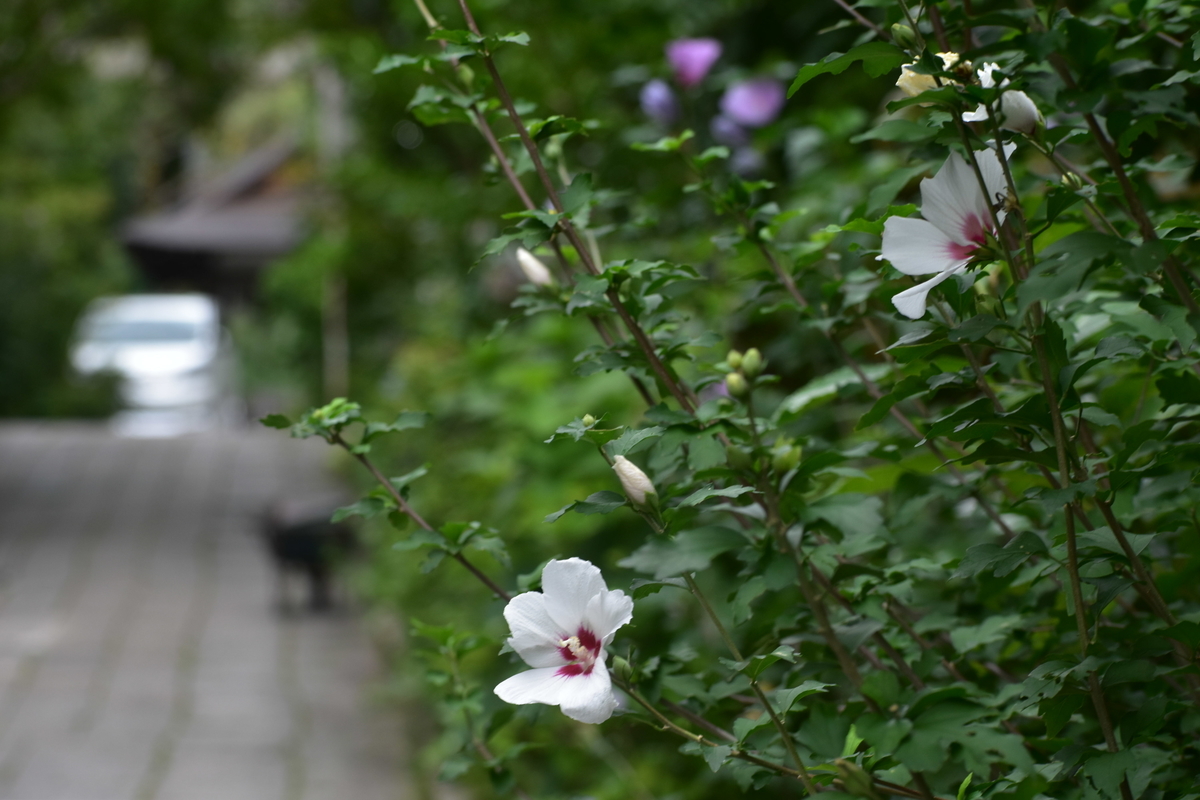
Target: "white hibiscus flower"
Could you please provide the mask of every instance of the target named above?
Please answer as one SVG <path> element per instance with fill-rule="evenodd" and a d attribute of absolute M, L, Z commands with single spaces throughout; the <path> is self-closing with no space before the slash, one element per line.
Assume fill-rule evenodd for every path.
<path fill-rule="evenodd" d="M 1005 191 L 1005 180 L 997 154 L 990 149 L 974 152 L 987 190 L 983 192 L 972 167 L 954 152 L 934 177 L 924 179 L 921 184 L 922 212 L 925 219 L 890 217 L 885 222 L 880 260 L 887 260 L 898 270 L 909 275 L 936 273 L 933 277 L 894 296 L 891 300 L 900 313 L 914 320 L 926 314 L 926 298 L 931 289 L 956 274 L 962 273 L 980 248 L 987 244 L 987 236 L 996 234 L 989 206 L 997 202 Z M 1016 147 L 1010 144 L 1005 147 L 1006 158 Z"/>
<path fill-rule="evenodd" d="M 547 562 L 542 575 L 543 592 L 527 592 L 512 598 L 503 612 L 513 634 L 507 642 L 532 669 L 509 678 L 495 687 L 495 693 L 504 701 L 515 704 L 540 703 L 559 706 L 568 717 L 585 723 L 599 723 L 609 719 L 617 705 L 607 669 L 605 647 L 610 644 L 616 631 L 632 619 L 633 601 L 620 590 L 608 590 L 598 568 L 584 560 L 572 558 Z"/>

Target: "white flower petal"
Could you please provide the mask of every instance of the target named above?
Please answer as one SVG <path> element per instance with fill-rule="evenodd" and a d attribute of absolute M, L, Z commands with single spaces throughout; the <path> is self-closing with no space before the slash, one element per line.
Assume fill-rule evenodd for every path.
<path fill-rule="evenodd" d="M 965 263 L 954 268 L 945 270 L 932 278 L 899 293 L 892 298 L 893 304 L 900 313 L 911 319 L 918 319 L 924 316 L 926 309 L 927 295 L 932 289 L 956 273 L 963 271 Z"/>
<path fill-rule="evenodd" d="M 880 259 L 889 261 L 897 270 L 910 275 L 919 275 L 943 271 L 963 262 L 962 247 L 952 240 L 940 229 L 926 220 L 900 217 L 890 217 L 885 222 Z"/>
<path fill-rule="evenodd" d="M 559 704 L 563 713 L 567 716 L 578 721 L 588 723 L 600 723 L 610 718 L 617 705 L 612 689 L 610 675 L 601 663 L 588 675 L 573 676 L 565 679 L 566 683 L 563 696 Z"/>
<path fill-rule="evenodd" d="M 988 118 L 986 108 L 983 104 L 980 104 L 974 112 L 964 112 L 962 115 L 962 120 L 966 122 L 985 122 Z"/>
<path fill-rule="evenodd" d="M 565 661 L 560 652 L 561 642 L 565 635 L 573 635 L 576 631 L 560 628 L 547 612 L 545 596 L 539 592 L 526 592 L 512 598 L 504 610 L 504 616 L 510 627 L 512 635 L 508 642 L 527 664 L 533 667 L 544 667 L 561 666 Z"/>
<path fill-rule="evenodd" d="M 988 205 L 972 167 L 958 153 L 951 153 L 946 162 L 934 177 L 924 179 L 921 184 L 922 205 L 921 214 L 956 242 L 965 245 L 981 243 L 981 232 L 992 227 Z"/>
<path fill-rule="evenodd" d="M 990 148 L 980 151 L 975 151 L 976 159 L 987 189 L 988 196 L 993 202 L 997 202 L 997 198 L 1005 196 L 1007 192 L 1007 182 L 1004 176 L 1002 166 L 995 150 Z M 1011 142 L 1004 145 L 1005 158 L 1009 159 L 1015 151 L 1016 143 Z"/>
<path fill-rule="evenodd" d="M 610 676 L 602 664 L 598 664 L 589 675 L 564 675 L 554 668 L 532 669 L 510 677 L 495 687 L 495 694 L 503 701 L 519 705 L 537 703 L 560 706 L 564 714 L 579 721 L 589 723 L 599 723 L 609 719 L 616 707 L 617 703 L 612 691 Z"/>
<path fill-rule="evenodd" d="M 995 62 L 989 62 L 982 65 L 977 71 L 977 75 L 980 81 L 980 85 L 984 88 L 993 88 L 996 84 L 992 73 L 1000 67 Z"/>
<path fill-rule="evenodd" d="M 608 590 L 599 568 L 577 557 L 564 560 L 553 560 L 547 563 L 542 574 L 543 591 L 546 599 L 545 608 L 549 615 L 565 632 L 574 635 L 584 619 L 584 615 L 591 597 Z"/>
<path fill-rule="evenodd" d="M 590 599 L 584 614 L 584 621 L 596 636 L 600 638 L 604 645 L 610 644 L 616 631 L 631 620 L 633 608 L 633 600 L 620 590 L 612 590 L 599 593 Z"/>
<path fill-rule="evenodd" d="M 517 674 L 505 680 L 495 687 L 495 694 L 503 701 L 514 704 L 542 703 L 549 705 L 558 705 L 571 690 L 568 681 L 580 681 L 585 676 L 568 676 L 560 675 L 557 668 L 541 668 L 528 670 Z"/>

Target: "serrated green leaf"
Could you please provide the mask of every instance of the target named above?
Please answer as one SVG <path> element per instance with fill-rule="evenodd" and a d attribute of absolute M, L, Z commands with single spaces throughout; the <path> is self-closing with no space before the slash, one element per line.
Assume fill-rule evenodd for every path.
<path fill-rule="evenodd" d="M 747 541 L 739 532 L 719 526 L 707 526 L 682 532 L 672 539 L 654 539 L 618 563 L 623 567 L 652 575 L 657 579 L 673 577 L 685 572 L 696 572 L 707 568 L 716 556 L 745 545 Z"/>
<path fill-rule="evenodd" d="M 788 98 L 792 97 L 800 88 L 815 77 L 825 74 L 840 74 L 855 62 L 861 62 L 865 71 L 872 77 L 878 77 L 910 60 L 902 50 L 885 42 L 874 41 L 856 47 L 845 53 L 833 53 L 816 63 L 802 67 L 788 90 Z"/>

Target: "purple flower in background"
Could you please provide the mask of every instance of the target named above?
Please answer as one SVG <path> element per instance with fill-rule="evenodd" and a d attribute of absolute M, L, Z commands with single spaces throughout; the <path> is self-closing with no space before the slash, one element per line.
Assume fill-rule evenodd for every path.
<path fill-rule="evenodd" d="M 765 126 L 775 120 L 782 108 L 785 100 L 785 91 L 781 83 L 769 78 L 758 78 L 732 84 L 727 90 L 721 100 L 720 105 L 723 114 L 742 126 L 754 128 Z"/>
<path fill-rule="evenodd" d="M 689 88 L 701 82 L 722 53 L 722 44 L 713 38 L 691 38 L 676 40 L 668 43 L 665 48 L 667 59 L 673 70 L 677 81 L 683 88 Z"/>
<path fill-rule="evenodd" d="M 750 140 L 749 132 L 737 123 L 725 115 L 716 115 L 710 122 L 710 132 L 714 140 L 720 144 L 733 148 L 737 148 L 748 144 Z"/>
<path fill-rule="evenodd" d="M 660 79 L 652 79 L 642 86 L 639 97 L 640 106 L 647 117 L 655 122 L 665 126 L 670 125 L 679 115 L 679 105 L 674 93 L 667 83 Z"/>

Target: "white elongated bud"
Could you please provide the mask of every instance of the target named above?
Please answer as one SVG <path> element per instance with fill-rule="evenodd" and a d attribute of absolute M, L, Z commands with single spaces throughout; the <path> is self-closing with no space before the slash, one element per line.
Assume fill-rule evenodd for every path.
<path fill-rule="evenodd" d="M 516 252 L 519 265 L 528 280 L 536 286 L 549 286 L 553 284 L 554 280 L 549 270 L 543 262 L 523 247 L 519 247 Z"/>
<path fill-rule="evenodd" d="M 643 471 L 636 465 L 623 456 L 617 455 L 613 461 L 613 468 L 617 475 L 626 495 L 634 506 L 646 506 L 648 495 L 657 495 L 654 485 Z"/>
<path fill-rule="evenodd" d="M 1032 134 L 1044 121 L 1041 113 L 1030 97 L 1023 91 L 1016 90 L 1004 92 L 1001 96 L 1000 108 L 1002 128 Z"/>

